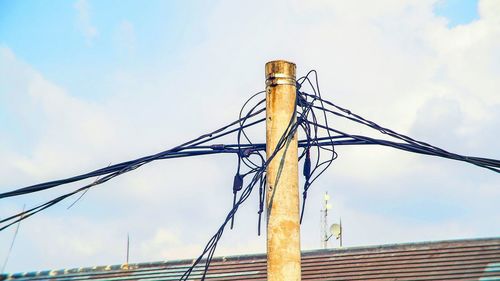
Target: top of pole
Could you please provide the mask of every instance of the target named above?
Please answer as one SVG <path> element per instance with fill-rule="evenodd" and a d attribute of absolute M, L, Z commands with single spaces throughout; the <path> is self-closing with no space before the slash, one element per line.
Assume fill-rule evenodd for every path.
<path fill-rule="evenodd" d="M 266 81 L 266 86 L 285 85 L 295 85 L 296 81 L 295 82 L 296 74 L 296 66 L 294 63 L 282 60 L 269 61 L 271 62 L 266 63 L 265 67 Z"/>

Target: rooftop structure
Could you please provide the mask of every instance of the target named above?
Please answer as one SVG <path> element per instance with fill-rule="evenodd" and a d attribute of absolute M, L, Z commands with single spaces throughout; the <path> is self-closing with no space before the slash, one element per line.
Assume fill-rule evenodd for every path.
<path fill-rule="evenodd" d="M 302 280 L 420 280 L 478 280 L 487 281 L 500 280 L 500 238 L 460 240 L 399 244 L 306 251 L 302 252 Z M 7 275 L 0 275 L 0 280 L 63 280 L 67 281 L 80 280 L 113 280 L 117 281 L 134 280 L 178 280 L 187 268 L 192 264 L 192 260 L 175 260 L 159 262 L 105 266 L 34 272 L 18 273 Z M 214 258 L 207 276 L 207 280 L 266 280 L 266 255 L 262 254 L 252 255 L 234 256 Z M 200 266 L 195 269 L 189 280 L 199 280 L 203 268 Z"/>

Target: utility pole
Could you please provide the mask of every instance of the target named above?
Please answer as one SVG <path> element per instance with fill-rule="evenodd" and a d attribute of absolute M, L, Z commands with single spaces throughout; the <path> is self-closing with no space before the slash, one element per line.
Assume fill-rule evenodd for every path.
<path fill-rule="evenodd" d="M 301 259 L 300 236 L 299 209 L 298 162 L 298 148 L 297 133 L 295 133 L 289 144 L 280 149 L 268 166 L 266 175 L 267 185 L 266 201 L 267 205 L 267 281 L 301 281 Z M 274 151 L 280 139 L 289 126 L 291 120 L 296 123 L 296 67 L 294 63 L 279 60 L 265 63 L 266 85 L 266 151 L 268 159 Z"/>

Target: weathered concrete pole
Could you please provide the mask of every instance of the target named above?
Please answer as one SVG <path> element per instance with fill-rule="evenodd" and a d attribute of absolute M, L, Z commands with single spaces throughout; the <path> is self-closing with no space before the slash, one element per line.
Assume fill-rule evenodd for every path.
<path fill-rule="evenodd" d="M 294 281 L 301 280 L 301 264 L 299 208 L 298 163 L 298 149 L 297 134 L 296 132 L 286 150 L 283 164 L 281 164 L 285 150 L 284 146 L 273 159 L 267 169 L 267 193 L 266 197 L 267 207 L 267 281 Z M 295 79 L 296 67 L 294 63 L 283 61 L 272 61 L 265 64 L 266 82 L 266 150 L 268 159 L 275 149 L 280 139 L 286 130 L 292 117 L 296 123 L 296 83 Z M 282 171 L 276 179 L 281 165 Z"/>

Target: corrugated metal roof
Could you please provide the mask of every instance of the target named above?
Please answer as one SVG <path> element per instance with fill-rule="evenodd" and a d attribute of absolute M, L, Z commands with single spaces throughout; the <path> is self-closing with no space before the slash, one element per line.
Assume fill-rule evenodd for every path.
<path fill-rule="evenodd" d="M 500 238 L 430 242 L 336 249 L 305 251 L 302 256 L 302 280 L 433 280 L 480 280 L 484 281 L 500 280 Z M 178 260 L 172 261 L 95 267 L 22 273 L 0 276 L 0 280 L 57 280 L 61 281 L 88 280 L 149 280 L 178 280 L 183 273 L 191 264 L 193 260 Z M 266 254 L 254 255 L 219 257 L 214 259 L 207 276 L 207 280 L 266 280 Z M 190 280 L 199 280 L 202 267 L 197 267 Z"/>

